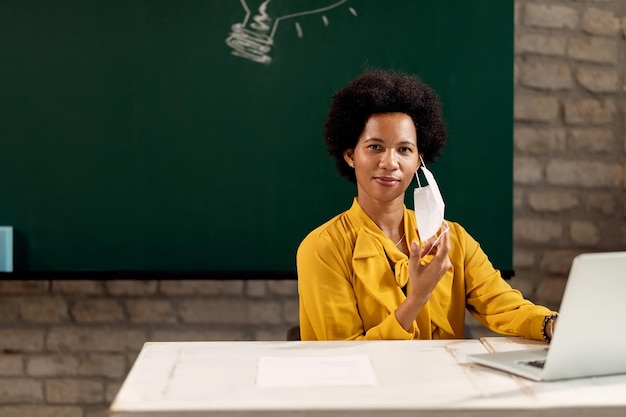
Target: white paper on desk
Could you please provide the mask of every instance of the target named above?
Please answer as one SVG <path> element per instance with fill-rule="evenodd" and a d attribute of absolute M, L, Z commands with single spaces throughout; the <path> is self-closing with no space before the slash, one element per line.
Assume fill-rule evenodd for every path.
<path fill-rule="evenodd" d="M 348 356 L 328 356 L 288 357 L 259 357 L 256 384 L 260 387 L 304 387 L 327 386 L 374 386 L 378 384 L 368 355 L 350 355 Z"/>

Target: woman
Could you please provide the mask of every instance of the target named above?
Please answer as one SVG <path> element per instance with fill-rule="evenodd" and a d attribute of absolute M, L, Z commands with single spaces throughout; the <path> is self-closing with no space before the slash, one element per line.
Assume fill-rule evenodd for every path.
<path fill-rule="evenodd" d="M 328 152 L 334 157 L 339 174 L 356 183 L 357 193 L 351 208 L 312 231 L 302 242 L 297 252 L 297 263 L 300 306 L 300 331 L 303 340 L 408 339 L 464 338 L 465 308 L 481 323 L 495 332 L 549 341 L 557 314 L 544 307 L 534 305 L 506 283 L 473 238 L 457 223 L 440 220 L 441 230 L 434 236 L 422 236 L 413 211 L 404 206 L 404 194 L 421 164 L 432 162 L 439 156 L 448 139 L 437 95 L 416 77 L 403 73 L 372 70 L 364 73 L 334 95 L 325 127 Z"/>

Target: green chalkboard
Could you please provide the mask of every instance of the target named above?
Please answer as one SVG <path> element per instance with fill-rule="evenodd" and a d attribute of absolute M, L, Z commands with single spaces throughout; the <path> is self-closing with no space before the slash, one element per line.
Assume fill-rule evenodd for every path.
<path fill-rule="evenodd" d="M 336 173 L 322 140 L 322 128 L 332 93 L 370 66 L 416 73 L 440 94 L 450 134 L 449 145 L 441 159 L 432 166 L 447 204 L 447 218 L 461 222 L 482 244 L 497 268 L 512 269 L 512 134 L 513 2 L 498 0 L 346 0 L 342 1 L 136 0 L 89 1 L 81 0 L 2 0 L 0 7 L 0 226 L 13 226 L 16 233 L 15 267 L 24 271 L 250 271 L 294 271 L 296 246 L 310 230 L 348 207 L 357 190 Z"/>

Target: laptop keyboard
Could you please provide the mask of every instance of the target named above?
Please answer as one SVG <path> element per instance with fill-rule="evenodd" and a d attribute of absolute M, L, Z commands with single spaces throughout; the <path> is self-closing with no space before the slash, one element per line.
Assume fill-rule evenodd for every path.
<path fill-rule="evenodd" d="M 524 364 L 535 367 L 543 369 L 545 364 L 545 359 L 540 359 L 542 360 L 536 360 L 528 361 L 524 362 Z"/>

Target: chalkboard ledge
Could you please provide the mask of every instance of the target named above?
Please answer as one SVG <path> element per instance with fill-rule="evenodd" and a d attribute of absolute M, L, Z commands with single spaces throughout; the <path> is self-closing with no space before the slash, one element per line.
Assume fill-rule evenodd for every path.
<path fill-rule="evenodd" d="M 124 270 L 122 271 L 32 271 L 0 272 L 0 280 L 59 280 L 63 279 L 74 280 L 82 279 L 105 280 L 133 279 L 138 280 L 167 280 L 176 279 L 219 280 L 297 280 L 296 270 L 285 271 L 174 271 Z M 507 281 L 515 275 L 515 270 L 500 270 L 502 277 Z"/>
<path fill-rule="evenodd" d="M 245 271 L 241 270 L 231 271 L 162 271 L 140 270 L 96 271 L 79 271 L 72 270 L 68 271 L 28 271 L 0 272 L 0 280 L 60 280 L 64 279 L 71 280 L 85 279 L 96 280 L 120 280 L 124 279 L 147 280 L 170 280 L 174 279 L 217 280 L 295 280 L 297 275 L 295 270 L 287 271 Z"/>

